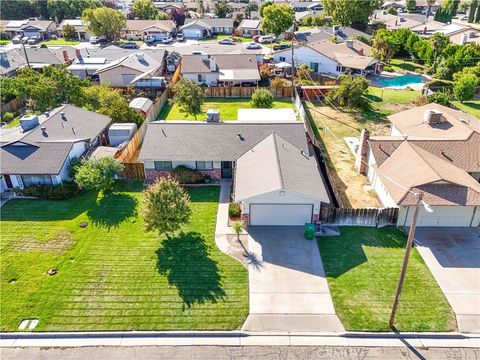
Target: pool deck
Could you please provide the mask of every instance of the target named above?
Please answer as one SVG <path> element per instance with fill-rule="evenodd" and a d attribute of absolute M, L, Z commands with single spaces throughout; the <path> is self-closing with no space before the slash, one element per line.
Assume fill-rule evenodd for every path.
<path fill-rule="evenodd" d="M 384 71 L 379 74 L 371 74 L 368 78 L 370 81 L 370 85 L 376 87 L 395 90 L 404 90 L 408 87 L 414 90 L 422 90 L 424 86 L 424 83 L 431 80 L 431 78 L 424 75 L 419 74 L 415 73 L 409 73 L 387 72 Z M 423 79 L 421 83 L 416 83 L 400 86 L 385 86 L 380 83 L 381 80 L 391 79 L 397 77 L 404 76 L 407 75 L 412 75 L 419 76 Z"/>

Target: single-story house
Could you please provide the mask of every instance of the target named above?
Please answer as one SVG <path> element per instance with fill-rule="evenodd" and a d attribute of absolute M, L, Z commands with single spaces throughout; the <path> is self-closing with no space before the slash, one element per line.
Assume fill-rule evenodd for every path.
<path fill-rule="evenodd" d="M 237 121 L 242 122 L 266 122 L 275 123 L 288 122 L 292 122 L 296 121 L 296 115 L 293 106 L 292 108 L 272 109 L 249 109 L 244 108 L 238 109 L 237 114 Z"/>
<path fill-rule="evenodd" d="M 95 73 L 99 78 L 101 84 L 107 84 L 111 86 L 116 86 L 123 87 L 136 84 L 140 80 L 146 78 L 151 81 L 153 87 L 159 87 L 163 86 L 163 79 L 160 79 L 163 71 L 163 60 L 159 61 L 148 54 L 141 52 L 137 52 L 123 57 L 99 68 Z M 154 81 L 156 77 L 158 82 Z"/>
<path fill-rule="evenodd" d="M 473 28 L 469 28 L 459 32 L 458 32 L 454 34 L 448 35 L 449 38 L 452 43 L 461 45 L 469 43 L 475 43 L 479 45 L 480 45 L 480 30 L 478 30 Z"/>
<path fill-rule="evenodd" d="M 376 71 L 378 61 L 371 56 L 371 47 L 360 41 L 354 40 L 347 40 L 346 42 L 338 44 L 334 43 L 329 40 L 322 40 L 311 43 L 306 43 L 297 47 L 295 51 L 295 61 L 297 66 L 304 64 L 308 65 L 315 73 L 322 73 L 337 76 L 347 73 L 358 74 L 364 74 Z M 284 62 L 291 63 L 292 59 L 292 52 L 290 48 L 272 53 L 272 59 L 276 62 Z"/>
<path fill-rule="evenodd" d="M 174 168 L 181 165 L 197 170 L 213 179 L 234 178 L 234 200 L 242 203 L 242 216 L 248 225 L 300 225 L 317 220 L 322 204 L 330 202 L 316 159 L 310 151 L 305 129 L 302 122 L 278 123 L 217 123 L 197 121 L 193 122 L 155 122 L 149 123 L 139 157 L 140 161 L 144 163 L 146 179 L 150 181 L 169 173 Z"/>
<path fill-rule="evenodd" d="M 227 54 L 214 56 L 202 55 L 183 55 L 181 62 L 181 72 L 183 77 L 189 80 L 193 80 L 200 84 L 205 84 L 209 86 L 227 85 L 231 86 L 256 85 L 260 78 L 256 57 L 251 55 L 246 55 Z"/>
<path fill-rule="evenodd" d="M 423 200 L 434 212 L 428 212 L 421 206 L 417 226 L 476 227 L 480 225 L 480 121 L 473 116 L 435 103 L 432 103 L 388 116 L 392 126 L 390 136 L 369 136 L 368 131 L 363 130 L 357 153 L 357 165 L 359 172 L 367 175 L 384 207 L 399 207 L 398 226 L 411 226 L 416 199 L 415 194 L 423 192 Z"/>
<path fill-rule="evenodd" d="M 200 18 L 198 19 L 185 19 L 184 25 L 180 28 L 185 37 L 191 39 L 197 39 L 201 38 L 208 37 L 214 34 L 233 34 L 233 19 L 227 18 Z"/>
<path fill-rule="evenodd" d="M 54 20 L 39 20 L 35 18 L 29 18 L 31 19 L 15 20 L 11 20 L 4 26 L 3 31 L 7 37 L 12 38 L 18 35 L 25 37 L 39 36 L 43 39 L 47 38 L 52 34 L 56 32 L 57 26 Z"/>
<path fill-rule="evenodd" d="M 0 77 L 11 77 L 16 75 L 18 69 L 22 68 L 22 67 L 26 66 L 27 62 L 18 49 L 13 49 L 5 50 L 1 49 L 0 52 Z"/>
<path fill-rule="evenodd" d="M 349 39 L 354 39 L 357 37 L 363 37 L 370 40 L 372 36 L 359 30 L 349 27 L 335 25 L 333 26 L 316 27 L 311 29 L 300 31 L 295 32 L 295 36 L 297 40 L 304 42 L 314 42 L 322 40 L 329 40 L 336 39 L 336 43 L 342 43 Z"/>
<path fill-rule="evenodd" d="M 257 35 L 261 35 L 262 33 L 261 22 L 263 21 L 256 19 L 244 19 L 239 25 L 236 30 L 236 31 L 240 35 L 246 37 L 252 37 Z"/>
<path fill-rule="evenodd" d="M 314 11 L 321 11 L 323 10 L 323 6 L 320 2 L 308 1 L 294 1 L 290 3 L 290 4 L 292 8 L 295 12 Z"/>
<path fill-rule="evenodd" d="M 70 162 L 73 158 L 82 156 L 86 151 L 105 142 L 106 136 L 106 130 L 111 121 L 110 117 L 67 104 L 46 113 L 38 115 L 25 116 L 20 121 L 20 125 L 13 128 L 0 129 L 0 152 L 2 161 L 0 166 L 1 182 L 1 191 L 35 185 L 58 185 L 69 179 L 68 170 Z"/>
<path fill-rule="evenodd" d="M 119 36 L 122 38 L 129 40 L 142 40 L 146 36 L 153 36 L 158 42 L 166 38 L 175 34 L 176 26 L 174 21 L 170 20 L 127 20 L 125 28 L 120 31 Z"/>
<path fill-rule="evenodd" d="M 87 32 L 85 27 L 81 18 L 79 19 L 64 19 L 60 24 L 57 29 L 58 32 L 63 36 L 64 36 L 63 29 L 65 25 L 69 25 L 73 27 L 77 35 L 78 40 L 81 41 L 87 41 L 89 40 L 91 35 Z"/>

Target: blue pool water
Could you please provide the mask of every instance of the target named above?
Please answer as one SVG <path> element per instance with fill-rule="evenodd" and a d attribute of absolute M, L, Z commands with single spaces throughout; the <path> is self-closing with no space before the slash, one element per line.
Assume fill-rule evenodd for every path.
<path fill-rule="evenodd" d="M 412 75 L 408 74 L 410 75 L 404 75 L 389 79 L 383 79 L 378 81 L 378 83 L 382 85 L 384 87 L 396 87 L 407 86 L 411 84 L 415 84 L 422 83 L 423 81 L 421 76 L 419 75 Z"/>

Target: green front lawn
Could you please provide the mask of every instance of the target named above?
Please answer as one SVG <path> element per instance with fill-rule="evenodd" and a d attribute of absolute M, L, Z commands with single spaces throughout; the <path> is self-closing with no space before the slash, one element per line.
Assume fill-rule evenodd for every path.
<path fill-rule="evenodd" d="M 388 331 L 388 322 L 405 251 L 406 236 L 396 228 L 340 227 L 341 235 L 336 237 L 318 237 L 318 243 L 336 312 L 346 329 L 352 331 Z M 401 331 L 454 331 L 456 326 L 455 316 L 446 299 L 420 255 L 415 248 L 412 250 L 395 325 Z"/>
<path fill-rule="evenodd" d="M 12 42 L 11 41 L 11 40 L 6 39 L 4 40 L 0 40 L 0 45 L 6 45 Z"/>
<path fill-rule="evenodd" d="M 251 42 L 254 40 L 251 38 L 243 37 L 241 36 L 229 35 L 223 34 L 225 35 L 213 35 L 207 38 L 203 38 L 198 40 L 201 42 L 216 42 L 222 40 L 226 38 L 230 38 L 235 39 L 236 42 Z"/>
<path fill-rule="evenodd" d="M 453 101 L 452 103 L 458 108 L 462 111 L 463 111 L 476 117 L 480 120 L 480 101 L 478 100 L 476 101 L 467 101 L 463 103 L 459 101 Z"/>
<path fill-rule="evenodd" d="M 221 120 L 237 120 L 237 113 L 239 108 L 252 108 L 250 98 L 211 98 L 206 99 L 202 107 L 204 113 L 197 116 L 197 120 L 206 120 L 206 111 L 209 109 L 220 109 L 220 116 Z M 195 120 L 194 116 L 187 116 L 179 111 L 177 104 L 173 105 L 166 103 L 156 119 L 161 120 Z M 294 106 L 290 99 L 275 99 L 273 108 L 293 108 Z"/>
<path fill-rule="evenodd" d="M 44 42 L 41 43 L 44 44 L 48 46 L 59 45 L 76 45 L 80 43 L 79 41 L 74 41 L 60 38 L 60 39 L 44 41 Z"/>
<path fill-rule="evenodd" d="M 214 236 L 219 186 L 188 188 L 192 201 L 193 216 L 190 223 L 171 238 L 143 232 L 141 218 L 138 213 L 143 188 L 140 182 L 118 184 L 114 193 L 100 197 L 93 191 L 67 201 L 55 201 L 22 199 L 12 200 L 1 208 L 1 269 L 0 282 L 2 315 L 0 321 L 0 331 L 16 331 L 23 318 L 39 318 L 39 323 L 34 331 L 160 330 L 238 329 L 248 315 L 248 278 L 246 269 L 237 261 L 222 253 L 215 245 Z M 59 270 L 56 276 L 46 275 L 47 270 L 55 266 Z M 80 228 L 79 223 L 88 222 L 87 228 Z"/>

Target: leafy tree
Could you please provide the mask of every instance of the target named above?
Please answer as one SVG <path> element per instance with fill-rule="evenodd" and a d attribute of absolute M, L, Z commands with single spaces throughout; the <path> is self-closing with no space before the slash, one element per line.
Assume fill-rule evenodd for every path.
<path fill-rule="evenodd" d="M 390 7 L 387 9 L 387 13 L 393 15 L 397 15 L 398 13 L 396 9 L 392 7 Z"/>
<path fill-rule="evenodd" d="M 264 12 L 267 7 L 274 4 L 274 1 L 272 0 L 268 0 L 264 2 L 263 2 L 261 6 L 260 7 L 259 13 L 262 18 L 264 17 Z"/>
<path fill-rule="evenodd" d="M 117 90 L 104 85 L 95 85 L 83 89 L 84 105 L 86 108 L 100 113 L 109 116 L 113 122 L 135 122 L 138 126 L 143 122 L 143 118 L 134 109 L 130 108 L 127 99 Z"/>
<path fill-rule="evenodd" d="M 258 9 L 258 4 L 255 2 L 250 2 L 245 6 L 244 11 L 244 15 L 246 19 L 250 19 L 251 17 L 251 12 L 253 11 L 257 11 Z"/>
<path fill-rule="evenodd" d="M 257 108 L 272 108 L 274 99 L 273 96 L 270 91 L 269 91 L 265 89 L 257 89 L 252 95 L 251 100 L 252 98 L 252 107 Z"/>
<path fill-rule="evenodd" d="M 314 71 L 306 64 L 301 64 L 297 69 L 297 74 L 301 81 L 310 79 L 311 75 L 311 73 Z"/>
<path fill-rule="evenodd" d="M 378 59 L 387 62 L 389 62 L 399 48 L 391 31 L 384 29 L 379 29 L 376 33 L 374 37 L 373 44 L 372 48 L 373 56 Z"/>
<path fill-rule="evenodd" d="M 287 86 L 285 82 L 282 78 L 278 77 L 275 77 L 270 83 L 270 84 L 273 88 L 278 89 L 285 88 Z"/>
<path fill-rule="evenodd" d="M 230 14 L 232 13 L 232 10 L 228 4 L 224 1 L 219 1 L 214 3 L 214 11 L 215 15 L 219 18 L 225 18 Z"/>
<path fill-rule="evenodd" d="M 73 26 L 69 24 L 65 24 L 63 27 L 62 31 L 64 38 L 69 39 L 75 39 L 77 36 L 74 26 Z"/>
<path fill-rule="evenodd" d="M 123 170 L 124 166 L 117 160 L 106 156 L 105 158 L 97 159 L 82 160 L 81 164 L 75 168 L 75 181 L 80 189 L 88 191 L 91 190 L 99 190 L 108 191 L 112 189 L 114 182 L 114 176 Z"/>
<path fill-rule="evenodd" d="M 173 8 L 170 12 L 170 19 L 174 21 L 177 27 L 183 26 L 185 21 L 186 15 L 185 17 L 185 12 L 183 9 Z"/>
<path fill-rule="evenodd" d="M 262 29 L 265 33 L 269 34 L 271 33 L 278 37 L 281 34 L 290 28 L 293 24 L 294 16 L 294 12 L 292 8 L 288 5 L 282 4 L 274 4 L 264 8 L 263 12 Z"/>
<path fill-rule="evenodd" d="M 445 49 L 450 43 L 450 41 L 448 37 L 442 33 L 437 32 L 430 37 L 429 40 L 432 46 L 433 50 L 434 58 L 437 58 Z"/>
<path fill-rule="evenodd" d="M 142 202 L 140 211 L 144 221 L 144 231 L 158 231 L 159 234 L 167 234 L 179 230 L 182 225 L 188 223 L 191 216 L 190 201 L 190 197 L 186 191 L 179 184 L 175 179 L 162 177 L 144 191 L 144 196 Z"/>
<path fill-rule="evenodd" d="M 445 106 L 449 106 L 452 98 L 452 94 L 450 90 L 447 88 L 442 88 L 441 90 L 437 91 L 432 94 L 427 96 L 427 102 L 429 103 L 434 102 Z"/>
<path fill-rule="evenodd" d="M 86 9 L 91 9 L 98 8 L 102 6 L 101 2 L 97 0 L 50 0 L 46 1 L 48 12 L 52 17 L 57 19 L 60 23 L 64 19 L 73 19 L 82 16 L 83 11 Z"/>
<path fill-rule="evenodd" d="M 379 8 L 382 2 L 381 0 L 325 0 L 322 2 L 325 14 L 333 18 L 334 23 L 344 26 L 350 26 L 361 29 L 364 29 L 368 23 L 370 17 L 375 10 Z"/>
<path fill-rule="evenodd" d="M 241 13 L 237 13 L 234 20 L 234 27 L 238 27 L 241 22 L 243 21 L 244 17 L 245 16 Z"/>
<path fill-rule="evenodd" d="M 104 7 L 100 8 L 94 9 L 86 9 L 83 13 L 82 18 L 86 26 L 87 30 L 97 36 L 105 36 L 109 40 L 115 39 L 116 35 L 119 31 L 125 27 L 126 23 L 126 19 L 124 15 L 120 12 L 116 10 Z"/>
<path fill-rule="evenodd" d="M 156 19 L 158 12 L 157 8 L 156 8 L 151 0 L 135 0 L 132 7 L 132 10 L 135 17 L 141 20 L 151 20 Z"/>
<path fill-rule="evenodd" d="M 414 10 L 416 6 L 416 0 L 406 0 L 406 10 L 409 12 Z"/>
<path fill-rule="evenodd" d="M 232 227 L 234 231 L 237 236 L 237 241 L 240 242 L 240 235 L 242 231 L 244 228 L 244 222 L 240 220 L 239 221 L 235 221 L 232 226 Z"/>
<path fill-rule="evenodd" d="M 205 9 L 204 5 L 203 0 L 196 0 L 197 6 L 196 12 L 197 12 L 199 17 L 202 18 L 203 18 L 205 13 Z"/>
<path fill-rule="evenodd" d="M 193 115 L 197 120 L 197 115 L 202 112 L 202 105 L 204 101 L 204 92 L 202 88 L 195 81 L 191 80 L 182 79 L 174 85 L 172 89 L 174 93 L 174 97 L 170 101 L 174 104 L 178 105 L 181 112 L 187 115 Z"/>
<path fill-rule="evenodd" d="M 25 0 L 11 0 L 7 1 L 1 1 L 1 8 L 0 15 L 1 19 L 11 20 L 24 19 L 26 18 L 40 16 L 40 14 L 34 5 L 33 1 Z"/>
<path fill-rule="evenodd" d="M 326 95 L 329 101 L 334 102 L 343 107 L 356 108 L 362 108 L 366 106 L 366 101 L 365 96 L 367 92 L 368 88 L 368 81 L 363 77 L 352 76 L 346 75 L 341 75 L 339 78 L 339 82 L 338 87 L 333 89 Z"/>
<path fill-rule="evenodd" d="M 169 18 L 168 14 L 164 12 L 158 11 L 156 16 L 155 19 L 158 20 L 168 20 Z"/>
<path fill-rule="evenodd" d="M 462 102 L 470 100 L 474 98 L 476 88 L 479 82 L 479 78 L 474 74 L 462 73 L 458 73 L 454 78 L 454 83 L 453 92 L 456 98 Z"/>

